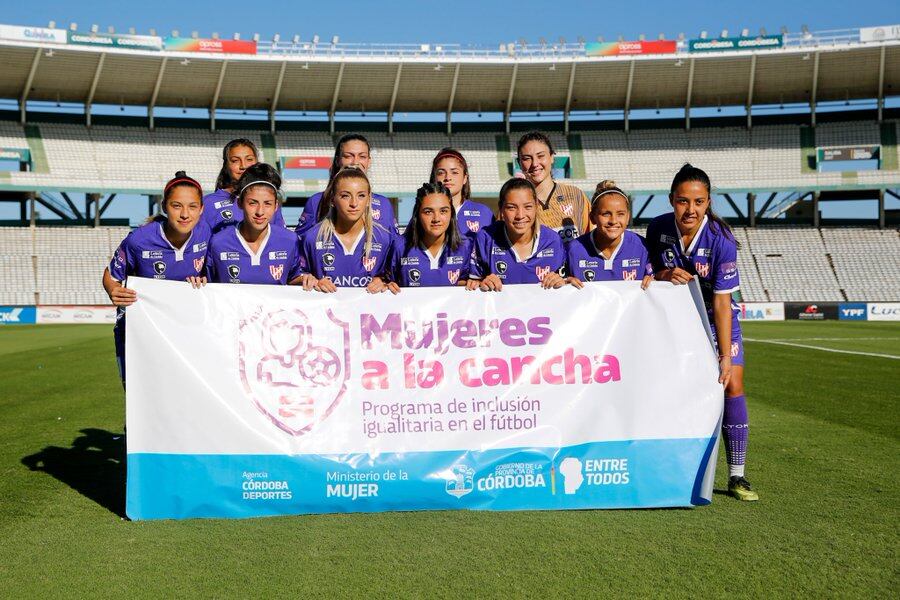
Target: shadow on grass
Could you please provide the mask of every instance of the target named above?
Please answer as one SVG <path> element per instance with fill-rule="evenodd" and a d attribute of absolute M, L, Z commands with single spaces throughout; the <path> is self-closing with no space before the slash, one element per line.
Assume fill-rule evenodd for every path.
<path fill-rule="evenodd" d="M 120 517 L 125 517 L 126 458 L 124 436 L 100 429 L 89 428 L 81 430 L 81 435 L 74 440 L 69 448 L 49 446 L 37 453 L 22 458 L 21 463 L 33 471 L 42 471 L 52 476 Z"/>

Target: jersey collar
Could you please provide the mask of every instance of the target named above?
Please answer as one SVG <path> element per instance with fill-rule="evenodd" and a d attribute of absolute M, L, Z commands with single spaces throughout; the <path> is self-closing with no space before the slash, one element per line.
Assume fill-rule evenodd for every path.
<path fill-rule="evenodd" d="M 263 255 L 265 248 L 271 235 L 271 223 L 267 224 L 266 230 L 263 234 L 263 239 L 259 247 L 258 252 L 254 253 L 250 248 L 248 244 L 241 234 L 240 231 L 240 221 L 234 227 L 236 237 L 238 241 L 248 254 L 250 258 L 252 266 L 259 266 L 261 257 Z"/>
<path fill-rule="evenodd" d="M 688 248 L 685 250 L 683 243 L 683 238 L 675 223 L 675 230 L 677 235 L 679 246 L 683 255 L 690 258 L 707 224 L 708 217 L 705 215 L 701 223 Z M 673 223 L 675 218 L 673 212 Z"/>
<path fill-rule="evenodd" d="M 176 263 L 183 260 L 183 256 L 186 248 L 188 248 L 194 231 L 192 230 L 185 242 L 180 248 L 173 245 L 171 243 L 165 235 L 164 226 L 164 222 L 159 222 L 159 231 L 160 237 L 165 244 L 174 251 Z"/>
<path fill-rule="evenodd" d="M 510 251 L 518 263 L 523 263 L 532 258 L 536 253 L 539 247 L 541 229 L 541 225 L 538 226 L 532 241 L 532 248 L 530 254 L 523 259 L 520 258 L 508 236 L 507 230 L 504 223 L 502 227 L 506 243 Z"/>

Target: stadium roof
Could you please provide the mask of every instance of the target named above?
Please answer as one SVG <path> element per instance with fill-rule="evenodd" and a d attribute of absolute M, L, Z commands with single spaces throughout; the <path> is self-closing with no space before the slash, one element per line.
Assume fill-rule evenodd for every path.
<path fill-rule="evenodd" d="M 280 54 L 211 54 L 8 41 L 0 41 L 0 98 L 85 103 L 89 115 L 91 104 L 192 107 L 254 110 L 281 111 L 323 111 L 332 116 L 337 112 L 502 112 L 562 111 L 567 117 L 570 111 L 617 110 L 799 103 L 879 98 L 900 94 L 900 41 L 863 42 L 810 36 L 805 44 L 772 49 L 713 52 L 687 52 L 682 44 L 676 54 L 597 57 L 571 51 L 522 53 L 446 51 L 398 52 L 352 52 L 337 45 L 326 52 L 315 48 Z"/>

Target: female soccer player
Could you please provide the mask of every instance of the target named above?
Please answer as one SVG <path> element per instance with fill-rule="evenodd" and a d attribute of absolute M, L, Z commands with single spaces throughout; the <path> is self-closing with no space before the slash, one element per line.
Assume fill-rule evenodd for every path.
<path fill-rule="evenodd" d="M 203 196 L 200 184 L 180 170 L 166 185 L 163 192 L 162 207 L 166 219 L 155 219 L 129 233 L 120 244 L 103 276 L 102 283 L 113 304 L 118 307 L 114 335 L 117 361 L 123 386 L 125 382 L 125 309 L 137 300 L 136 292 L 124 286 L 127 277 L 132 275 L 140 277 L 182 281 L 189 281 L 196 286 L 204 284 L 204 264 L 210 232 L 208 227 L 202 222 Z"/>
<path fill-rule="evenodd" d="M 517 147 L 517 157 L 524 176 L 535 186 L 539 205 L 539 218 L 541 223 L 557 231 L 564 242 L 568 243 L 589 230 L 589 202 L 585 193 L 575 186 L 557 182 L 553 179 L 552 170 L 555 152 L 549 137 L 542 133 L 534 131 L 525 134 L 519 139 Z"/>
<path fill-rule="evenodd" d="M 457 214 L 453 205 L 452 192 L 439 181 L 435 183 L 426 183 L 418 189 L 412 218 L 406 229 L 402 240 L 398 240 L 398 247 L 393 257 L 393 272 L 396 283 L 388 283 L 389 289 L 398 284 L 402 287 L 426 287 L 464 285 L 467 281 L 471 251 L 470 241 L 461 235 L 457 227 Z"/>
<path fill-rule="evenodd" d="M 329 172 L 329 181 L 342 169 L 349 166 L 354 166 L 366 173 L 371 164 L 370 146 L 368 140 L 360 134 L 345 134 L 336 144 L 334 157 Z M 390 232 L 397 232 L 393 209 L 389 199 L 377 194 L 371 194 L 371 211 L 373 220 Z M 308 199 L 295 230 L 298 236 L 304 237 L 318 222 L 322 215 L 319 209 L 324 193 L 316 193 Z"/>
<path fill-rule="evenodd" d="M 385 282 L 390 280 L 391 255 L 394 250 L 394 234 L 374 220 L 372 211 L 370 183 L 364 171 L 354 167 L 346 167 L 335 173 L 323 195 L 319 210 L 322 215 L 318 222 L 303 236 L 301 246 L 301 266 L 304 272 L 303 289 L 334 293 L 338 287 L 364 287 L 371 293 L 383 292 L 387 287 Z"/>
<path fill-rule="evenodd" d="M 469 199 L 471 192 L 467 162 L 460 152 L 452 148 L 441 149 L 433 160 L 431 179 L 432 184 L 439 182 L 450 191 L 459 232 L 463 235 L 474 237 L 481 228 L 489 226 L 495 220 L 493 212 L 486 205 L 475 202 Z"/>
<path fill-rule="evenodd" d="M 642 287 L 646 289 L 653 277 L 653 271 L 644 237 L 626 229 L 630 219 L 630 202 L 626 194 L 609 179 L 598 184 L 591 202 L 590 220 L 596 229 L 581 236 L 566 246 L 568 282 L 579 288 L 583 288 L 583 282 L 600 281 L 642 280 Z"/>
<path fill-rule="evenodd" d="M 240 222 L 220 228 L 210 239 L 207 257 L 207 277 L 210 282 L 219 283 L 284 285 L 289 284 L 299 284 L 301 280 L 299 240 L 295 234 L 284 227 L 274 226 L 271 222 L 278 209 L 281 177 L 273 167 L 265 163 L 256 163 L 246 169 L 237 183 L 235 197 L 244 217 Z"/>
<path fill-rule="evenodd" d="M 259 161 L 259 153 L 257 147 L 250 139 L 239 138 L 228 142 L 223 149 L 223 164 L 216 181 L 216 190 L 204 198 L 203 219 L 212 231 L 223 225 L 243 220 L 242 210 L 238 205 L 234 196 L 236 183 L 247 168 Z M 279 206 L 272 221 L 275 225 L 286 226 Z"/>
<path fill-rule="evenodd" d="M 500 190 L 499 200 L 501 220 L 479 231 L 476 237 L 470 265 L 470 273 L 467 290 L 500 291 L 505 284 L 539 283 L 545 289 L 562 287 L 567 282 L 559 273 L 565 262 L 565 253 L 561 239 L 556 232 L 538 222 L 537 209 L 537 199 L 534 186 L 525 179 L 514 178 L 507 181 Z"/>
<path fill-rule="evenodd" d="M 737 266 L 737 244 L 729 226 L 713 212 L 711 205 L 711 182 L 705 171 L 686 163 L 674 177 L 670 191 L 670 202 L 674 211 L 655 218 L 648 227 L 647 238 L 657 279 L 683 285 L 698 275 L 710 322 L 719 353 L 720 382 L 725 386 L 724 416 L 722 429 L 729 472 L 729 492 L 739 500 L 754 501 L 759 498 L 743 474 L 749 429 L 747 409 L 743 385 L 744 362 L 741 329 L 737 316 L 739 308 L 732 300 L 732 294 L 739 289 L 739 276 Z"/>

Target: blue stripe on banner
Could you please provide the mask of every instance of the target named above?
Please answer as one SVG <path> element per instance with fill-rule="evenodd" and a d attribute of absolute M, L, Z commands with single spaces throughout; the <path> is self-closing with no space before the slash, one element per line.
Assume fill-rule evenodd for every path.
<path fill-rule="evenodd" d="M 243 517 L 316 513 L 457 509 L 479 510 L 627 508 L 688 506 L 709 503 L 696 495 L 695 481 L 701 478 L 715 438 L 597 442 L 560 449 L 519 448 L 476 452 L 456 451 L 339 455 L 197 455 L 129 453 L 126 512 L 132 520 L 203 517 Z"/>

